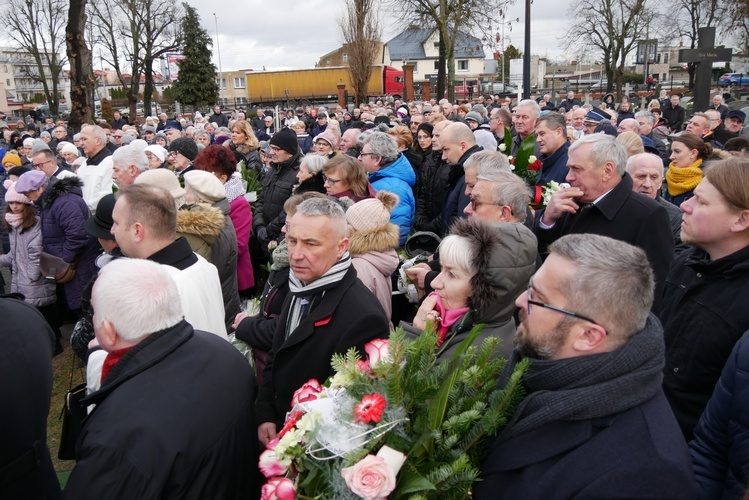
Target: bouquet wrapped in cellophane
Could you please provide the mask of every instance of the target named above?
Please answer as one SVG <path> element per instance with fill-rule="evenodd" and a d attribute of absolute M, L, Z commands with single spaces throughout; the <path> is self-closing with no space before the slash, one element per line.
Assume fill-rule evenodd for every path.
<path fill-rule="evenodd" d="M 479 466 L 487 451 L 488 440 L 508 419 L 522 395 L 521 378 L 527 364 L 520 363 L 505 387 L 497 387 L 497 378 L 506 361 L 494 355 L 499 339 L 489 337 L 479 347 L 472 346 L 480 331 L 479 326 L 460 344 L 450 360 L 438 362 L 436 354 L 437 335 L 428 331 L 412 341 L 398 328 L 388 339 L 373 340 L 365 348 L 367 359 L 361 359 L 353 348 L 346 356 L 335 355 L 331 363 L 336 374 L 323 385 L 313 378 L 296 392 L 285 425 L 260 458 L 260 469 L 269 480 L 263 487 L 263 499 L 322 498 L 348 499 L 365 498 L 408 498 L 461 499 L 467 496 L 479 472 Z"/>

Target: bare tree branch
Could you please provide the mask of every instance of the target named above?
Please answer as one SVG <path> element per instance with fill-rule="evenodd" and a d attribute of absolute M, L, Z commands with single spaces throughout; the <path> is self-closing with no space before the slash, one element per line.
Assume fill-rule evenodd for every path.
<path fill-rule="evenodd" d="M 382 29 L 379 23 L 376 8 L 377 0 L 346 0 L 346 10 L 339 20 L 339 25 L 347 53 L 350 76 L 356 105 L 365 101 L 368 93 L 368 86 L 371 73 L 371 68 L 377 54 L 378 42 L 382 34 Z"/>

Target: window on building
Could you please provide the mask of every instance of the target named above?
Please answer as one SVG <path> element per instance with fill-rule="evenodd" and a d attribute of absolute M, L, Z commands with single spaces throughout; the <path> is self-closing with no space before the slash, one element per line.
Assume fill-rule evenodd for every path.
<path fill-rule="evenodd" d="M 661 54 L 659 53 L 658 52 L 655 63 L 660 63 L 661 61 Z"/>
<path fill-rule="evenodd" d="M 468 65 L 469 61 L 467 60 L 457 60 L 456 64 L 457 66 L 457 71 L 468 71 Z"/>
<path fill-rule="evenodd" d="M 217 86 L 218 84 L 219 90 L 223 90 L 226 89 L 226 79 L 224 78 L 217 78 L 216 81 Z"/>
<path fill-rule="evenodd" d="M 437 60 L 435 61 L 434 62 L 434 71 L 439 71 L 439 61 Z"/>
<path fill-rule="evenodd" d="M 663 56 L 663 63 L 666 64 L 668 63 L 668 53 L 664 53 Z"/>
<path fill-rule="evenodd" d="M 11 85 L 11 81 L 10 79 L 6 79 L 6 86 L 10 87 Z"/>
<path fill-rule="evenodd" d="M 663 73 L 662 76 L 661 81 L 666 81 L 667 79 L 667 73 Z"/>
<path fill-rule="evenodd" d="M 234 80 L 234 88 L 237 89 L 241 89 L 246 88 L 246 82 L 245 78 L 239 77 L 235 77 Z"/>
<path fill-rule="evenodd" d="M 348 54 L 346 53 L 344 53 L 342 57 L 343 62 L 347 63 L 348 61 Z"/>
<path fill-rule="evenodd" d="M 236 97 L 235 100 L 235 104 L 239 105 L 246 104 L 248 103 L 248 99 L 245 97 Z"/>
<path fill-rule="evenodd" d="M 433 44 L 433 48 L 436 50 L 439 50 L 439 42 L 434 42 Z"/>

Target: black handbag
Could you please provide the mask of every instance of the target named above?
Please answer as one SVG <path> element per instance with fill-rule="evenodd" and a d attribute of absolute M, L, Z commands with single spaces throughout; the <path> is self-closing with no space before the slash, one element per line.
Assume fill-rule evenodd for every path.
<path fill-rule="evenodd" d="M 58 459 L 63 460 L 75 460 L 75 448 L 83 426 L 83 422 L 87 415 L 87 408 L 80 402 L 86 395 L 86 383 L 84 382 L 72 388 L 73 375 L 77 362 L 74 353 L 71 365 L 70 389 L 65 395 L 63 405 L 60 416 L 62 420 L 62 427 L 58 452 Z"/>

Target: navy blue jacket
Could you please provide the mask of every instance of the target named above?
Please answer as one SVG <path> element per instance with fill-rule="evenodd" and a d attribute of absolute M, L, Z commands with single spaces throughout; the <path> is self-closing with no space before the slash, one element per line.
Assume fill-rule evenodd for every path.
<path fill-rule="evenodd" d="M 749 333 L 745 333 L 734 348 L 723 370 L 721 377 L 695 430 L 695 439 L 689 443 L 697 486 L 697 496 L 701 499 L 727 499 L 742 498 L 747 489 L 747 482 L 749 470 Z"/>
<path fill-rule="evenodd" d="M 558 183 L 566 182 L 566 176 L 568 172 L 567 162 L 570 142 L 566 142 L 555 151 L 550 155 L 544 155 L 539 158 L 543 164 L 540 174 L 536 181 L 536 185 L 541 186 L 547 185 L 550 181 L 554 181 Z"/>
<path fill-rule="evenodd" d="M 623 412 L 606 417 L 589 420 L 552 422 L 493 446 L 489 456 L 482 465 L 481 481 L 473 487 L 473 499 L 526 499 L 673 499 L 683 500 L 694 498 L 694 482 L 686 444 L 680 433 L 663 393 L 659 393 L 650 400 Z"/>

